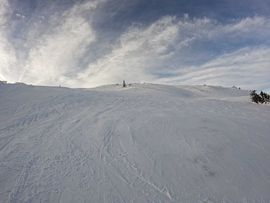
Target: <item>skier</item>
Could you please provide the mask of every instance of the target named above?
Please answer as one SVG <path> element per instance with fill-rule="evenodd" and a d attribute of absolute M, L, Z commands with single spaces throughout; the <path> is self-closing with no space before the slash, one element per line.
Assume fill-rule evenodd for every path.
<path fill-rule="evenodd" d="M 123 80 L 123 88 L 127 87 L 126 86 L 125 80 Z"/>

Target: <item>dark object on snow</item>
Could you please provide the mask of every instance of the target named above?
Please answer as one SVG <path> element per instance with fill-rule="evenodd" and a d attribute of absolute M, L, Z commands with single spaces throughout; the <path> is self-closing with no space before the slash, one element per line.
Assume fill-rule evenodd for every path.
<path fill-rule="evenodd" d="M 269 95 L 266 93 L 261 91 L 260 95 L 264 102 L 266 103 L 270 102 L 270 95 Z"/>
<path fill-rule="evenodd" d="M 261 91 L 261 93 L 259 94 L 256 93 L 256 90 L 252 90 L 250 94 L 252 102 L 254 102 L 258 104 L 259 103 L 266 103 L 270 102 L 270 95 L 268 95 L 268 94 Z"/>
<path fill-rule="evenodd" d="M 261 96 L 256 93 L 256 90 L 252 90 L 254 91 L 251 91 L 250 95 L 252 102 L 254 102 L 258 104 L 259 103 L 263 103 L 263 101 L 261 97 L 259 97 Z"/>
<path fill-rule="evenodd" d="M 7 81 L 0 81 L 0 84 L 7 84 Z"/>
<path fill-rule="evenodd" d="M 240 89 L 238 90 L 242 89 L 240 87 L 232 86 L 233 89 Z"/>
<path fill-rule="evenodd" d="M 125 80 L 123 80 L 123 88 L 127 87 L 126 86 Z"/>

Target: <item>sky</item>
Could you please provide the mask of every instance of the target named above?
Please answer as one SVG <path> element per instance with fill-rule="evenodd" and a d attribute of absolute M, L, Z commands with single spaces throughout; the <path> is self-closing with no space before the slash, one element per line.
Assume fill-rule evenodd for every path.
<path fill-rule="evenodd" d="M 247 89 L 270 90 L 270 0 L 265 0 L 0 0 L 0 80 L 11 82 L 22 82 L 35 85 L 58 85 L 70 87 L 93 87 L 107 84 L 120 83 L 124 80 L 129 83 L 138 82 L 146 82 L 175 85 L 202 85 L 235 86 Z"/>

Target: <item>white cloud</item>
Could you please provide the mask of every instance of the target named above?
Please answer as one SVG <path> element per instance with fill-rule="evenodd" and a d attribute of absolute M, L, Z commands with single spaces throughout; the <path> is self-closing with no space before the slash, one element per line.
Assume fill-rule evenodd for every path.
<path fill-rule="evenodd" d="M 6 30 L 8 26 L 7 23 L 10 14 L 9 11 L 9 4 L 7 0 L 2 0 L 0 3 L 0 62 L 1 60 L 0 69 L 0 80 L 7 80 L 12 81 L 14 76 L 16 77 L 17 69 L 15 71 L 11 71 L 12 67 L 16 65 L 16 57 L 15 52 L 13 48 L 10 44 L 7 38 L 7 35 Z"/>
<path fill-rule="evenodd" d="M 246 87 L 258 87 L 269 86 L 269 51 L 270 23 L 269 18 L 257 16 L 234 21 L 226 24 L 207 18 L 193 19 L 186 15 L 182 18 L 167 16 L 163 17 L 149 25 L 137 24 L 130 27 L 107 49 L 111 52 L 104 55 L 98 54 L 99 58 L 84 65 L 91 57 L 87 55 L 92 48 L 91 44 L 94 42 L 98 45 L 100 39 L 97 32 L 92 25 L 91 13 L 95 13 L 99 4 L 106 1 L 95 0 L 84 3 L 78 3 L 64 13 L 57 13 L 49 17 L 46 30 L 40 29 L 39 21 L 35 21 L 25 35 L 26 37 L 25 43 L 21 47 L 24 52 L 24 58 L 15 57 L 20 53 L 10 43 L 6 26 L 0 26 L 0 79 L 5 79 L 12 82 L 20 80 L 27 83 L 49 85 L 63 85 L 75 87 L 91 87 L 104 84 L 120 82 L 124 79 L 130 82 L 156 82 L 181 84 L 209 84 L 230 86 L 235 85 Z M 213 44 L 221 48 L 231 44 L 231 48 L 221 55 L 210 56 L 208 50 L 212 49 Z M 7 14 L 8 4 L 1 0 L 0 23 L 5 25 L 8 20 Z M 269 42 L 263 48 L 261 44 L 248 44 L 249 40 Z M 193 59 L 194 65 L 186 64 L 185 58 Z M 238 47 L 232 47 L 243 39 L 245 43 Z M 194 54 L 197 50 L 201 51 L 201 58 Z"/>
<path fill-rule="evenodd" d="M 159 61 L 162 62 L 168 53 L 168 47 L 178 35 L 178 28 L 176 24 L 173 23 L 174 19 L 170 17 L 166 17 L 146 28 L 131 27 L 129 30 L 120 37 L 119 42 L 112 51 L 111 53 L 98 60 L 96 63 L 89 64 L 87 70 L 79 74 L 79 80 L 84 82 L 84 86 L 94 86 L 111 83 L 118 82 L 124 79 L 134 82 L 138 81 L 153 80 L 153 77 L 149 71 L 149 69 L 155 67 Z"/>
<path fill-rule="evenodd" d="M 186 16 L 183 20 L 168 16 L 159 20 L 147 27 L 132 27 L 120 37 L 119 42 L 112 51 L 111 53 L 98 60 L 98 62 L 90 65 L 86 71 L 79 74 L 80 81 L 84 82 L 83 86 L 94 86 L 109 83 L 119 82 L 123 79 L 130 81 L 144 81 L 174 83 L 198 84 L 207 83 L 218 85 L 229 85 L 238 84 L 247 87 L 252 85 L 257 86 L 258 78 L 263 78 L 267 77 L 267 68 L 269 55 L 267 49 L 255 48 L 253 49 L 249 48 L 223 55 L 203 65 L 192 67 L 187 67 L 178 59 L 178 73 L 174 71 L 170 70 L 170 61 L 177 57 L 181 58 L 181 53 L 183 53 L 188 46 L 192 47 L 194 42 L 209 41 L 229 37 L 234 38 L 241 33 L 241 38 L 248 37 L 256 31 L 267 34 L 270 24 L 268 19 L 261 17 L 248 18 L 225 25 L 225 26 L 215 21 L 206 18 L 200 19 L 190 19 Z M 163 80 L 153 73 L 160 70 L 164 71 L 164 74 L 169 73 L 175 74 L 177 79 L 170 77 Z M 252 75 L 257 71 L 261 74 L 256 74 L 256 80 L 252 83 L 246 81 L 252 79 Z M 176 74 L 186 73 L 182 78 Z M 246 78 L 241 77 L 242 72 Z M 236 40 L 240 39 L 236 37 Z"/>
<path fill-rule="evenodd" d="M 57 82 L 61 83 L 64 78 L 66 74 L 72 73 L 76 70 L 76 66 L 78 61 L 85 51 L 88 45 L 95 40 L 95 36 L 91 28 L 87 22 L 83 18 L 77 17 L 73 17 L 65 19 L 65 20 L 62 26 L 58 28 L 54 33 L 49 36 L 42 36 L 38 45 L 30 50 L 29 57 L 26 63 L 26 71 L 22 79 L 26 80 L 28 82 L 32 82 L 38 84 L 46 83 L 49 84 L 56 84 Z"/>
<path fill-rule="evenodd" d="M 255 87 L 262 89 L 268 88 L 270 84 L 269 80 L 270 74 L 270 48 L 262 47 L 258 47 L 254 48 L 247 48 L 241 49 L 231 53 L 223 55 L 198 67 L 188 67 L 183 70 L 179 73 L 176 73 L 177 76 L 167 79 L 162 79 L 158 81 L 162 83 L 193 84 L 201 84 L 215 85 L 230 86 L 235 85 L 243 87 L 243 88 L 252 89 Z"/>
<path fill-rule="evenodd" d="M 43 28 L 39 24 L 40 21 L 35 21 L 30 26 L 29 32 L 24 35 L 26 39 L 17 52 L 23 52 L 26 57 L 22 58 L 16 57 L 16 52 L 8 38 L 8 26 L 1 26 L 0 31 L 0 57 L 1 61 L 0 72 L 0 76 L 1 80 L 7 80 L 11 82 L 20 81 L 36 84 L 53 85 L 64 83 L 64 84 L 68 84 L 73 80 L 72 78 L 78 69 L 81 60 L 91 43 L 95 41 L 95 32 L 92 28 L 90 21 L 86 19 L 84 15 L 94 12 L 97 6 L 104 1 L 91 1 L 79 4 L 75 4 L 72 8 L 62 13 L 57 13 L 46 19 L 48 21 L 46 29 L 41 31 L 37 29 Z M 10 9 L 8 2 L 1 1 L 0 17 L 1 17 L 0 23 L 4 25 L 9 23 L 7 13 Z"/>
<path fill-rule="evenodd" d="M 97 1 L 92 1 L 84 4 L 76 5 L 66 12 L 62 14 L 60 27 L 52 28 L 48 36 L 47 34 L 41 36 L 37 44 L 30 50 L 28 59 L 26 60 L 25 71 L 21 79 L 27 82 L 37 84 L 47 84 L 68 83 L 69 80 L 73 80 L 70 77 L 76 73 L 81 58 L 90 44 L 95 41 L 95 34 L 89 22 L 82 16 L 85 11 L 89 12 L 96 8 L 97 4 Z"/>
<path fill-rule="evenodd" d="M 265 31 L 269 34 L 270 31 L 268 29 L 270 25 L 269 20 L 269 19 L 260 16 L 256 16 L 254 17 L 248 17 L 239 21 L 228 25 L 223 27 L 223 30 L 226 32 L 232 32 L 230 33 L 238 32 L 242 33 L 254 31 L 259 31 L 256 29 L 261 28 L 266 29 L 263 31 Z"/>

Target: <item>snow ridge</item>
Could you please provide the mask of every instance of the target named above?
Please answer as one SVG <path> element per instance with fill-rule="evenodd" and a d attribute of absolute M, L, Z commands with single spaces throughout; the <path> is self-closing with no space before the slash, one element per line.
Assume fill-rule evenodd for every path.
<path fill-rule="evenodd" d="M 269 190 L 270 186 L 270 110 L 269 105 L 258 105 L 250 102 L 249 91 L 229 88 L 206 86 L 170 86 L 150 84 L 136 84 L 123 88 L 119 85 L 112 85 L 91 89 L 74 89 L 55 87 L 40 87 L 17 84 L 0 84 L 0 202 L 139 202 L 250 202 L 270 202 Z"/>

